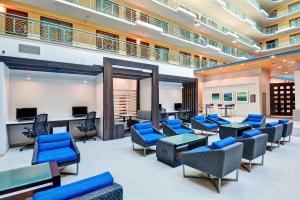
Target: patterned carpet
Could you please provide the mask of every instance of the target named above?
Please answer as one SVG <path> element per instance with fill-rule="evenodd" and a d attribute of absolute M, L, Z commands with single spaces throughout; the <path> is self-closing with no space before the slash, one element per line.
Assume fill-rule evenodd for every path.
<path fill-rule="evenodd" d="M 293 136 L 300 137 L 300 128 L 294 128 L 293 131 Z"/>

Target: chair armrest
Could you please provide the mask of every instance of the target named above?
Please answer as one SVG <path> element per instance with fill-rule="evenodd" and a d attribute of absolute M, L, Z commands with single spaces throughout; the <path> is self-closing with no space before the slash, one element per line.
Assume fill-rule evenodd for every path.
<path fill-rule="evenodd" d="M 153 129 L 155 132 L 156 133 L 161 135 L 166 136 L 166 135 L 156 128 L 153 127 Z"/>
<path fill-rule="evenodd" d="M 104 200 L 108 199 L 113 200 L 123 200 L 123 190 L 122 186 L 116 183 L 112 184 L 114 185 L 108 186 L 106 187 L 89 193 L 72 199 L 73 200 Z"/>
<path fill-rule="evenodd" d="M 76 153 L 77 157 L 77 161 L 80 162 L 80 153 L 78 148 L 72 136 L 71 137 L 71 144 L 72 148 Z"/>
<path fill-rule="evenodd" d="M 194 119 L 191 119 L 191 125 L 193 129 L 203 130 L 206 131 L 207 129 L 207 127 L 203 125 L 203 124 L 198 121 Z"/>
<path fill-rule="evenodd" d="M 167 136 L 171 136 L 178 135 L 176 133 L 171 127 L 164 123 L 162 123 L 163 127 L 163 133 Z"/>
<path fill-rule="evenodd" d="M 33 155 L 31 164 L 33 165 L 37 164 L 39 149 L 38 140 L 38 136 L 35 140 L 33 151 Z"/>
<path fill-rule="evenodd" d="M 194 134 L 194 130 L 186 125 L 182 124 L 182 127 L 186 128 L 184 129 L 192 130 Z"/>
<path fill-rule="evenodd" d="M 144 147 L 146 146 L 145 140 L 144 139 L 133 126 L 130 128 L 131 132 L 131 138 L 132 142 L 133 142 Z"/>

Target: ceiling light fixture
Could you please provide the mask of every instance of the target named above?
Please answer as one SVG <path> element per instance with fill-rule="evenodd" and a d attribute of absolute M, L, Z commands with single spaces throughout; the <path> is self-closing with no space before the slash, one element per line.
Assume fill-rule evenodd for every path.
<path fill-rule="evenodd" d="M 272 54 L 271 58 L 275 58 L 277 56 L 273 55 Z"/>
<path fill-rule="evenodd" d="M 85 80 L 81 81 L 85 84 L 87 83 L 87 80 Z"/>
<path fill-rule="evenodd" d="M 286 59 L 283 59 L 282 62 L 286 62 Z"/>
<path fill-rule="evenodd" d="M 197 27 L 201 26 L 200 25 L 200 22 L 198 22 L 196 21 L 194 25 Z"/>
<path fill-rule="evenodd" d="M 278 69 L 281 69 L 282 67 L 283 66 L 278 66 Z"/>
<path fill-rule="evenodd" d="M 31 77 L 30 76 L 26 76 L 26 80 L 31 80 Z"/>
<path fill-rule="evenodd" d="M 288 74 L 288 72 L 285 72 L 285 74 Z"/>

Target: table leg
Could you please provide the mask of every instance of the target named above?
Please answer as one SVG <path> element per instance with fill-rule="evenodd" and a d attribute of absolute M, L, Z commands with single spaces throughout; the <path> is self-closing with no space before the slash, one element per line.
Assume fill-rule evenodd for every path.
<path fill-rule="evenodd" d="M 56 162 L 51 162 L 49 163 L 52 176 L 52 186 L 53 188 L 58 187 L 62 186 L 61 185 L 61 178 L 59 168 Z"/>

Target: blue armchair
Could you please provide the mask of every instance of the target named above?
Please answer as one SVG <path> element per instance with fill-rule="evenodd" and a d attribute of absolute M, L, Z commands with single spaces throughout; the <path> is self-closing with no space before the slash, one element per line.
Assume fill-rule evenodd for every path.
<path fill-rule="evenodd" d="M 168 120 L 163 123 L 163 133 L 168 136 L 172 136 L 176 135 L 185 134 L 189 133 L 192 134 L 194 133 L 193 129 L 192 129 L 185 125 L 179 120 L 175 119 L 176 120 Z"/>
<path fill-rule="evenodd" d="M 214 122 L 215 123 L 219 125 L 222 125 L 231 124 L 231 122 L 220 117 L 216 114 L 209 114 L 207 117 L 208 121 Z"/>
<path fill-rule="evenodd" d="M 131 127 L 131 137 L 133 148 L 134 151 L 134 143 L 135 143 L 143 147 L 144 151 L 144 156 L 146 156 L 147 152 L 147 148 L 151 147 L 149 146 L 154 146 L 159 139 L 166 137 L 165 135 L 155 128 L 153 127 L 151 122 L 146 122 L 148 123 L 140 123 L 136 124 Z"/>
<path fill-rule="evenodd" d="M 248 124 L 252 126 L 253 128 L 257 128 L 264 127 L 266 122 L 266 117 L 264 115 L 256 114 L 249 114 L 246 119 L 245 119 L 240 123 Z"/>
<path fill-rule="evenodd" d="M 204 131 L 216 131 L 218 128 L 218 124 L 212 121 L 206 119 L 203 115 L 198 115 L 200 116 L 194 116 L 191 120 L 191 126 L 194 130 L 195 129 L 201 130 L 201 134 Z"/>
<path fill-rule="evenodd" d="M 287 119 L 281 119 L 283 120 L 279 120 L 278 123 L 283 125 L 282 141 L 283 146 L 286 142 L 285 138 L 288 137 L 289 137 L 288 143 L 289 142 L 290 142 L 293 129 L 293 122 L 292 122 Z"/>
<path fill-rule="evenodd" d="M 243 143 L 237 142 L 235 138 L 229 137 L 222 140 L 213 143 L 209 146 L 205 146 L 197 148 L 182 154 L 183 173 L 184 177 L 201 178 L 207 178 L 212 181 L 218 192 L 220 192 L 221 184 L 221 180 L 231 180 L 238 181 L 238 171 L 241 164 L 242 157 L 243 151 Z M 208 175 L 203 177 L 186 176 L 185 171 L 185 165 L 198 170 Z M 236 171 L 236 175 L 235 179 L 224 179 L 224 177 L 234 171 Z M 219 181 L 216 185 L 215 180 Z"/>
<path fill-rule="evenodd" d="M 268 142 L 272 144 L 271 145 L 269 148 L 271 152 L 272 151 L 274 147 L 273 148 L 273 143 L 278 143 L 278 147 L 280 147 L 280 141 L 282 136 L 283 130 L 283 125 L 278 123 L 279 122 L 268 122 L 264 128 L 259 128 L 259 130 L 268 135 Z"/>
<path fill-rule="evenodd" d="M 40 136 L 36 139 L 34 149 L 32 161 L 32 165 L 49 162 L 56 161 L 59 167 L 64 167 L 72 164 L 76 164 L 76 173 L 67 173 L 70 174 L 78 174 L 80 158 L 80 154 L 78 149 L 70 133 L 68 132 L 64 133 L 47 135 L 42 135 Z"/>
<path fill-rule="evenodd" d="M 92 177 L 85 179 L 69 184 L 59 187 L 35 193 L 33 199 L 36 200 L 61 200 L 72 199 L 77 200 L 81 199 L 96 200 L 123 200 L 123 191 L 122 186 L 114 182 L 112 175 L 108 172 Z"/>
<path fill-rule="evenodd" d="M 266 151 L 268 135 L 264 134 L 259 130 L 250 130 L 244 132 L 242 137 L 238 138 L 237 139 L 238 142 L 242 142 L 244 144 L 243 153 L 243 159 L 250 161 L 246 164 L 247 163 L 242 163 L 243 167 L 250 172 L 251 172 L 251 166 L 254 165 L 263 165 L 264 163 L 264 156 Z M 251 161 L 261 156 L 263 158 L 262 159 L 261 163 L 251 163 L 253 162 Z M 247 165 L 249 165 L 249 168 L 246 166 Z"/>

